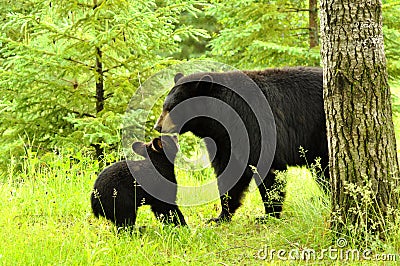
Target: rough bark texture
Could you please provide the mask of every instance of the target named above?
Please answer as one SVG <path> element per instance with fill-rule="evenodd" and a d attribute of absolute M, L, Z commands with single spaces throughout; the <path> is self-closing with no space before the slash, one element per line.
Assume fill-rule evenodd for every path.
<path fill-rule="evenodd" d="M 387 78 L 386 62 L 383 45 L 381 0 L 367 0 L 363 1 L 347 0 L 320 0 L 321 38 L 322 43 L 321 52 L 324 68 L 324 95 L 330 161 L 330 172 L 332 183 L 332 229 L 338 233 L 344 233 L 359 236 L 372 233 L 382 233 L 387 225 L 384 218 L 393 219 L 392 210 L 398 208 L 398 181 L 399 175 L 394 128 L 392 120 L 391 99 Z"/>

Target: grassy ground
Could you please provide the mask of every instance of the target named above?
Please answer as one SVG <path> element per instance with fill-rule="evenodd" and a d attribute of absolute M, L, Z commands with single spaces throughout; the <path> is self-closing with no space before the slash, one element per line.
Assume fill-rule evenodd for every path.
<path fill-rule="evenodd" d="M 11 176 L 0 187 L 0 240 L 0 265 L 78 265 L 82 264 L 97 265 L 153 265 L 157 264 L 186 265 L 251 265 L 262 264 L 266 261 L 258 259 L 268 247 L 277 249 L 284 248 L 313 248 L 318 249 L 329 245 L 330 237 L 326 222 L 328 211 L 327 205 L 323 203 L 320 192 L 314 183 L 308 171 L 293 168 L 286 174 L 289 179 L 287 200 L 283 220 L 271 219 L 265 224 L 257 224 L 254 219 L 263 214 L 261 199 L 253 183 L 244 201 L 244 205 L 234 217 L 233 222 L 217 226 L 208 224 L 206 220 L 218 214 L 219 201 L 192 207 L 181 207 L 189 225 L 189 228 L 175 228 L 161 225 L 154 217 L 148 207 L 141 207 L 137 223 L 140 228 L 132 234 L 125 232 L 117 234 L 114 227 L 106 220 L 94 218 L 90 211 L 89 197 L 96 174 L 96 165 L 92 165 L 89 161 L 75 164 L 68 158 L 57 157 L 52 161 L 43 163 L 31 154 L 27 161 L 24 173 L 17 180 Z M 178 179 L 194 178 L 181 175 Z"/>
<path fill-rule="evenodd" d="M 322 263 L 342 265 L 346 259 L 338 260 L 339 253 L 333 253 L 330 260 L 326 253 L 325 259 L 297 260 L 284 261 L 290 255 L 308 258 L 306 250 L 315 249 L 315 257 L 319 256 L 323 249 L 338 248 L 337 244 L 331 242 L 331 235 L 328 228 L 329 208 L 328 200 L 315 184 L 309 171 L 294 167 L 282 174 L 288 178 L 287 197 L 282 220 L 270 218 L 265 224 L 256 223 L 255 218 L 264 214 L 261 199 L 253 183 L 247 193 L 243 205 L 234 217 L 232 222 L 217 226 L 205 222 L 218 214 L 219 202 L 215 201 L 207 204 L 181 208 L 188 222 L 189 228 L 177 228 L 161 225 L 154 217 L 148 207 L 141 207 L 137 223 L 138 229 L 131 234 L 127 231 L 117 234 L 115 229 L 107 220 L 94 218 L 90 211 L 89 196 L 99 166 L 84 157 L 80 163 L 73 162 L 69 157 L 56 156 L 44 161 L 36 158 L 31 152 L 26 159 L 23 172 L 18 176 L 2 176 L 4 181 L 0 186 L 0 265 L 139 265 L 262 265 L 269 264 L 273 253 L 274 264 Z M 213 179 L 209 170 L 188 176 L 181 172 L 178 178 L 180 183 L 208 182 Z M 379 253 L 397 254 L 400 246 L 399 233 L 393 232 L 393 240 L 380 246 Z M 354 248 L 349 244 L 343 247 L 343 252 Z M 277 251 L 281 249 L 285 251 L 279 260 Z M 358 266 L 360 260 L 349 261 Z M 369 263 L 375 266 L 375 261 Z"/>
<path fill-rule="evenodd" d="M 218 201 L 197 206 L 181 207 L 190 227 L 176 228 L 162 225 L 155 219 L 148 207 L 141 207 L 137 222 L 138 229 L 132 233 L 124 232 L 117 234 L 115 229 L 107 220 L 94 218 L 90 209 L 89 197 L 99 166 L 81 155 L 79 163 L 61 155 L 38 159 L 34 153 L 28 153 L 22 173 L 17 176 L 8 175 L 0 176 L 0 191 L 0 265 L 196 265 L 258 265 L 277 264 L 294 265 L 306 263 L 313 264 L 390 265 L 382 259 L 393 260 L 390 254 L 400 254 L 400 231 L 390 232 L 390 239 L 376 247 L 369 247 L 373 252 L 362 259 L 363 247 L 358 250 L 360 259 L 356 256 L 354 260 L 346 260 L 345 252 L 353 249 L 350 239 L 346 239 L 347 243 L 332 243 L 329 228 L 329 200 L 316 186 L 309 171 L 298 168 L 291 168 L 283 174 L 288 179 L 287 194 L 282 220 L 270 218 L 265 224 L 256 223 L 255 218 L 264 214 L 261 199 L 253 183 L 247 193 L 242 207 L 238 210 L 231 223 L 218 225 L 205 223 L 208 219 L 217 215 L 220 207 Z M 207 171 L 186 175 L 183 171 L 179 172 L 178 181 L 182 184 L 213 181 L 211 171 Z M 308 259 L 287 260 L 289 255 L 307 258 L 311 249 L 315 250 L 315 259 Z M 330 246 L 339 250 L 330 254 L 326 253 L 322 261 L 317 258 L 324 249 L 329 250 Z M 396 133 L 399 139 L 400 126 L 396 126 Z M 399 117 L 395 117 L 395 124 L 400 125 Z M 380 255 L 380 261 L 375 260 L 374 254 Z M 271 253 L 274 258 L 271 263 Z"/>

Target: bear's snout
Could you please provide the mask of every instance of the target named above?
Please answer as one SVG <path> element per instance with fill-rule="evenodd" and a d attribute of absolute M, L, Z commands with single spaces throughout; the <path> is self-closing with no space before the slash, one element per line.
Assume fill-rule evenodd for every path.
<path fill-rule="evenodd" d="M 173 121 L 172 121 L 168 111 L 163 111 L 159 118 L 158 119 L 154 127 L 154 129 L 161 133 L 175 133 L 176 131 L 176 126 Z"/>

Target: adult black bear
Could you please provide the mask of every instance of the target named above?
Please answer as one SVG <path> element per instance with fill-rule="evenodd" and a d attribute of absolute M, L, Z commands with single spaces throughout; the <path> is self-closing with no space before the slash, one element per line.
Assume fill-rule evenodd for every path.
<path fill-rule="evenodd" d="M 275 189 L 276 181 L 274 170 L 285 170 L 288 165 L 303 165 L 314 161 L 317 157 L 321 157 L 321 167 L 326 170 L 324 174 L 327 179 L 328 154 L 325 119 L 323 100 L 323 81 L 321 68 L 303 67 L 290 67 L 292 68 L 269 69 L 262 71 L 228 72 L 222 73 L 198 73 L 183 77 L 180 73 L 175 76 L 175 85 L 165 99 L 162 112 L 154 128 L 160 132 L 173 132 L 184 133 L 189 131 L 202 138 L 210 138 L 214 141 L 214 145 L 206 145 L 210 153 L 216 154 L 212 161 L 212 165 L 217 175 L 222 209 L 220 215 L 212 220 L 218 222 L 224 220 L 229 221 L 236 210 L 241 204 L 241 199 L 251 180 L 253 173 L 250 166 L 255 165 L 260 158 L 263 121 L 271 118 L 266 116 L 261 119 L 255 115 L 254 108 L 269 108 L 267 104 L 257 103 L 257 98 L 266 98 L 268 102 L 275 120 L 276 144 L 272 133 L 270 141 L 276 145 L 275 153 L 271 159 L 271 167 L 260 177 L 262 181 L 258 182 L 258 188 L 263 200 L 266 214 L 280 217 L 285 192 L 281 190 L 272 198 L 270 191 Z M 250 89 L 248 83 L 238 76 L 244 75 L 256 84 L 256 89 L 261 96 L 250 96 L 256 99 L 252 107 L 241 95 Z M 241 120 L 247 132 L 247 143 L 245 137 L 237 137 L 236 144 L 232 139 L 231 133 L 237 134 L 236 130 L 230 131 L 224 123 L 233 124 Z M 229 108 L 217 110 L 224 103 L 232 108 L 237 115 L 231 115 L 223 124 L 213 117 L 229 112 Z M 239 149 L 235 150 L 235 146 L 241 143 L 246 143 L 249 148 L 249 155 L 245 158 Z M 226 191 L 222 189 L 228 178 L 234 180 L 235 184 Z M 300 146 L 306 150 L 306 158 L 302 157 L 299 151 Z M 229 164 L 232 170 L 228 171 L 229 176 L 223 174 Z M 221 84 L 229 84 L 237 89 L 233 90 Z M 235 165 L 244 165 L 243 171 Z M 211 104 L 210 98 L 218 100 Z M 248 95 L 257 95 L 254 90 Z M 208 116 L 206 112 L 214 114 Z"/>
<path fill-rule="evenodd" d="M 158 219 L 166 223 L 172 223 L 176 225 L 186 225 L 184 216 L 174 202 L 176 199 L 176 188 L 172 191 L 162 191 L 166 187 L 159 187 L 160 191 L 170 194 L 172 203 L 164 202 L 149 194 L 143 189 L 141 180 L 145 178 L 146 182 L 158 187 L 158 178 L 164 178 L 171 182 L 176 184 L 173 161 L 178 150 L 176 137 L 166 136 L 162 137 L 153 139 L 150 143 L 136 142 L 132 144 L 133 151 L 139 155 L 145 157 L 145 160 L 137 161 L 124 160 L 113 164 L 102 171 L 95 182 L 93 191 L 91 195 L 91 204 L 93 212 L 96 217 L 103 216 L 115 223 L 118 226 L 130 226 L 135 225 L 137 209 L 144 204 L 150 205 L 153 212 Z"/>

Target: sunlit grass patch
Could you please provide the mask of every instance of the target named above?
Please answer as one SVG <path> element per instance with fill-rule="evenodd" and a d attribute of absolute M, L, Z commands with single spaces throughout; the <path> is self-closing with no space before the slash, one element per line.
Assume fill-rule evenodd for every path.
<path fill-rule="evenodd" d="M 51 154 L 44 160 L 38 160 L 33 153 L 24 160 L 24 171 L 12 178 L 3 177 L 0 186 L 0 240 L 0 265 L 41 265 L 45 264 L 82 265 L 152 265 L 156 264 L 187 265 L 262 265 L 268 263 L 260 257 L 260 251 L 271 249 L 300 250 L 311 248 L 318 250 L 331 246 L 332 237 L 329 227 L 330 200 L 314 182 L 315 177 L 307 169 L 294 167 L 278 174 L 287 180 L 287 190 L 282 219 L 269 218 L 265 223 L 257 223 L 256 218 L 264 215 L 264 208 L 256 185 L 252 181 L 243 201 L 243 206 L 238 209 L 231 222 L 218 225 L 206 222 L 221 212 L 216 183 L 211 190 L 203 193 L 214 193 L 215 199 L 205 204 L 181 207 L 189 227 L 174 227 L 164 225 L 156 220 L 149 206 L 139 208 L 136 225 L 133 231 L 117 230 L 112 223 L 102 218 L 96 219 L 90 211 L 90 195 L 100 167 L 84 156 L 78 160 L 65 155 Z M 195 186 L 215 181 L 215 176 L 209 167 L 198 171 L 189 172 L 181 170 L 177 171 L 178 184 Z M 385 244 L 384 250 L 393 253 L 400 248 L 400 235 L 398 230 L 391 233 L 391 241 Z M 184 195 L 178 193 L 178 203 L 185 200 Z M 201 195 L 193 196 L 193 201 L 204 199 Z"/>

